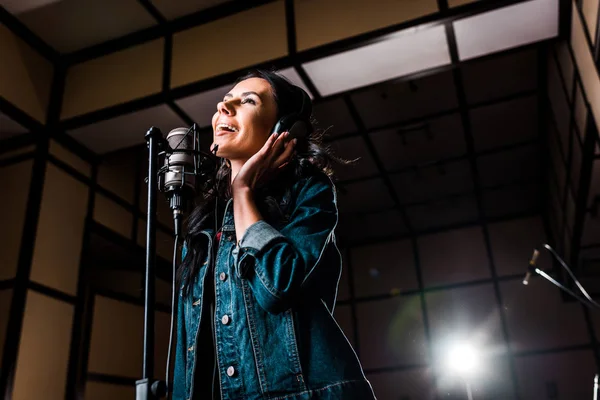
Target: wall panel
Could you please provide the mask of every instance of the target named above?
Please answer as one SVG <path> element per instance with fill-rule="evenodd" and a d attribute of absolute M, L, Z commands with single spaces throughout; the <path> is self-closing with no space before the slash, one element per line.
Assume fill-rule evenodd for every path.
<path fill-rule="evenodd" d="M 76 295 L 81 252 L 82 248 L 84 228 L 88 204 L 89 188 L 85 185 L 54 165 L 50 163 L 47 166 L 36 239 L 31 272 L 31 280 L 72 295 Z"/>
<path fill-rule="evenodd" d="M 64 162 L 82 174 L 89 178 L 91 177 L 91 165 L 86 161 L 76 154 L 70 151 L 60 144 L 54 140 L 51 140 L 49 150 L 50 154 L 54 156 L 59 160 Z"/>
<path fill-rule="evenodd" d="M 65 119 L 160 92 L 162 88 L 162 76 L 164 39 L 158 39 L 79 64 L 74 65 L 67 72 L 61 118 Z"/>
<path fill-rule="evenodd" d="M 540 216 L 530 218 L 513 220 L 491 224 L 488 226 L 495 265 L 498 276 L 525 273 L 525 264 L 532 258 L 534 247 L 541 251 L 540 257 L 538 260 L 538 265 L 543 268 L 551 266 L 550 261 L 550 257 L 547 251 L 541 248 L 541 245 L 546 242 L 545 237 L 543 223 Z"/>
<path fill-rule="evenodd" d="M 591 39 L 592 44 L 595 44 L 596 38 L 596 32 L 598 20 L 599 4 L 599 0 L 582 0 L 582 11 L 587 28 L 587 32 Z"/>
<path fill-rule="evenodd" d="M 10 308 L 12 301 L 13 289 L 5 289 L 0 291 L 0 359 L 2 359 L 9 319 Z"/>
<path fill-rule="evenodd" d="M 457 343 L 467 342 L 479 348 L 484 357 L 490 357 L 502 355 L 506 349 L 503 336 L 499 310 L 497 306 L 492 283 L 469 287 L 441 290 L 425 294 L 426 298 L 433 351 L 435 355 L 443 358 L 449 348 Z"/>
<path fill-rule="evenodd" d="M 129 386 L 112 384 L 100 382 L 87 381 L 85 388 L 85 394 L 84 399 L 87 400 L 129 400 L 134 399 L 136 395 L 135 390 L 136 390 L 134 385 Z"/>
<path fill-rule="evenodd" d="M 12 399 L 17 400 L 43 399 L 48 400 L 61 400 L 65 398 L 65 388 L 71 340 L 71 334 L 74 306 L 30 290 L 27 295 L 23 325 L 18 355 Z"/>
<path fill-rule="evenodd" d="M 418 288 L 412 245 L 409 239 L 400 241 L 384 242 L 380 244 L 355 248 L 351 252 L 355 290 L 355 296 L 360 297 L 387 294 L 392 292 L 413 290 Z"/>
<path fill-rule="evenodd" d="M 367 2 L 359 0 L 303 0 L 294 2 L 296 21 L 297 46 L 299 51 L 304 50 L 347 38 L 388 26 L 412 20 L 422 16 L 438 12 L 437 3 L 433 0 L 416 0 L 390 1 L 380 0 Z"/>
<path fill-rule="evenodd" d="M 535 355 L 524 357 L 519 357 L 516 361 L 517 376 L 519 381 L 521 399 L 593 399 L 593 381 L 596 370 L 593 354 L 591 350 L 582 350 L 555 354 Z"/>
<path fill-rule="evenodd" d="M 136 186 L 135 177 L 137 156 L 134 151 L 124 151 L 105 156 L 102 160 L 98 167 L 98 184 L 102 187 L 114 193 L 131 204 L 134 205 L 134 190 Z"/>
<path fill-rule="evenodd" d="M 424 368 L 419 368 L 406 371 L 397 371 L 367 374 L 367 379 L 371 382 L 375 395 L 378 400 L 397 400 L 401 399 L 420 400 L 427 400 L 435 398 L 435 388 L 433 384 L 431 371 Z"/>
<path fill-rule="evenodd" d="M 29 196 L 29 182 L 31 181 L 32 167 L 33 161 L 26 161 L 0 168 L 0 179 L 2 179 L 2 192 L 12 194 L 9 196 L 0 196 L 0 221 L 2 221 L 2 229 L 0 229 L 0 242 L 2 247 L 0 251 L 0 280 L 14 278 L 16 273 L 19 254 L 26 213 L 28 194 Z"/>
<path fill-rule="evenodd" d="M 171 83 L 175 87 L 219 75 L 287 55 L 287 42 L 284 1 L 277 1 L 242 12 L 177 33 L 173 37 L 173 57 Z"/>
<path fill-rule="evenodd" d="M 600 130 L 600 80 L 596 66 L 587 41 L 586 42 L 584 27 L 577 11 L 575 2 L 573 2 L 571 30 L 571 45 L 579 73 L 581 77 L 586 95 L 591 107 L 591 112 L 594 118 L 598 132 Z"/>
<path fill-rule="evenodd" d="M 520 280 L 500 283 L 501 290 L 512 349 L 516 351 L 537 350 L 583 344 L 589 342 L 589 336 L 587 332 L 580 304 L 574 301 L 565 302 L 560 290 L 542 278 L 533 278 L 528 286 L 523 285 Z"/>
<path fill-rule="evenodd" d="M 425 286 L 432 286 L 490 278 L 489 263 L 485 247 L 482 231 L 480 227 L 473 227 L 448 231 L 442 233 L 422 236 L 417 238 L 418 249 Z"/>
<path fill-rule="evenodd" d="M 126 209 L 100 193 L 96 193 L 95 200 L 95 205 L 93 215 L 95 221 L 118 233 L 127 238 L 131 238 L 132 220 L 133 218 L 130 212 Z"/>
<path fill-rule="evenodd" d="M 88 372 L 115 375 L 134 378 L 139 376 L 142 370 L 143 350 L 143 307 L 117 300 L 101 296 L 96 296 L 89 352 Z"/>
<path fill-rule="evenodd" d="M 351 314 L 351 305 L 336 305 L 334 312 L 334 317 L 336 321 L 342 330 L 344 334 L 352 346 L 355 347 L 356 344 Z"/>
<path fill-rule="evenodd" d="M 33 118 L 43 123 L 45 122 L 53 73 L 52 64 L 9 30 L 6 25 L 0 23 L 0 54 L 2 54 L 2 61 L 0 65 L 0 95 Z"/>
<path fill-rule="evenodd" d="M 428 358 L 428 352 L 424 334 L 423 320 L 419 296 L 404 296 L 383 300 L 364 302 L 357 304 L 357 311 L 358 331 L 361 348 L 361 358 L 364 369 L 377 368 L 420 363 L 424 363 Z"/>

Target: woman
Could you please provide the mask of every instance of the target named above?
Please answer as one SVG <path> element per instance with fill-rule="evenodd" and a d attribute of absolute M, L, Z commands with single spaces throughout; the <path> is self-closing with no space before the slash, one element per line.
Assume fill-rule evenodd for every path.
<path fill-rule="evenodd" d="M 334 230 L 338 219 L 335 190 L 328 175 L 333 158 L 319 145 L 320 137 L 313 131 L 309 120 L 312 107 L 305 92 L 274 73 L 257 71 L 241 79 L 217 106 L 212 122 L 216 153 L 223 161 L 208 196 L 189 218 L 182 263 L 178 271 L 180 293 L 178 307 L 178 336 L 174 377 L 174 399 L 373 399 L 374 395 L 352 348 L 332 316 L 341 269 L 341 258 L 335 242 Z M 287 132 L 271 132 L 282 117 L 284 124 L 291 118 L 305 123 L 306 130 L 293 140 Z"/>

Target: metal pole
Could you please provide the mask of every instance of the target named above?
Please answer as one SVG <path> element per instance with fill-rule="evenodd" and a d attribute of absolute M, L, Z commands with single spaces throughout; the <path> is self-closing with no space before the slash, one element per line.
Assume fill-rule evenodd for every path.
<path fill-rule="evenodd" d="M 465 381 L 467 395 L 467 399 L 469 400 L 473 400 L 472 392 L 470 383 L 468 382 L 470 381 Z"/>
<path fill-rule="evenodd" d="M 151 389 L 152 380 L 152 376 L 154 369 L 154 324 L 155 318 L 154 312 L 155 294 L 155 263 L 156 259 L 155 255 L 156 239 L 156 212 L 158 181 L 158 157 L 160 142 L 163 136 L 159 128 L 151 127 L 145 135 L 149 151 L 148 184 L 147 226 L 146 239 L 146 263 L 144 311 L 144 345 L 142 379 L 136 382 L 136 400 L 145 400 L 154 399 Z"/>

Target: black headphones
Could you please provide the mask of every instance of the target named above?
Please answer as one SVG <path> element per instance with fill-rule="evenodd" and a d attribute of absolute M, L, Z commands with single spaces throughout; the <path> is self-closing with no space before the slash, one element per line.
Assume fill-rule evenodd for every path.
<path fill-rule="evenodd" d="M 281 133 L 287 131 L 289 132 L 288 140 L 305 137 L 309 134 L 310 119 L 312 112 L 312 104 L 309 95 L 302 88 L 295 86 L 296 90 L 298 90 L 302 97 L 302 104 L 299 111 L 286 115 L 280 118 L 273 128 L 272 133 Z"/>

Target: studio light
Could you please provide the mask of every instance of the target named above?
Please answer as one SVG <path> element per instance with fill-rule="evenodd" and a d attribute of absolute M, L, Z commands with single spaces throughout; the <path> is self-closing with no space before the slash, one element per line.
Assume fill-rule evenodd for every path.
<path fill-rule="evenodd" d="M 450 347 L 447 355 L 446 364 L 448 370 L 454 374 L 456 374 L 466 378 L 473 375 L 478 369 L 480 365 L 480 358 L 479 351 L 472 345 L 469 343 L 464 342 L 460 343 L 457 343 Z"/>

